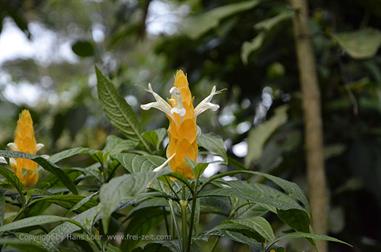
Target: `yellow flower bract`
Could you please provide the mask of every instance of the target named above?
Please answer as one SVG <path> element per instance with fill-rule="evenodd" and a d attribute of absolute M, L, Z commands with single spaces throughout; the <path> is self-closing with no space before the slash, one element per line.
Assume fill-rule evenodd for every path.
<path fill-rule="evenodd" d="M 15 138 L 14 142 L 16 146 L 18 151 L 31 154 L 36 154 L 37 150 L 37 146 L 34 131 L 32 118 L 28 110 L 23 110 L 20 115 L 17 124 L 15 132 Z M 38 164 L 31 160 L 26 159 L 16 158 L 15 161 L 11 165 L 16 175 L 22 183 L 26 186 L 31 186 L 36 184 L 38 180 Z"/>
<path fill-rule="evenodd" d="M 183 71 L 179 70 L 176 74 L 174 84 L 174 86 L 180 91 L 182 100 L 182 106 L 185 110 L 185 114 L 183 117 L 178 114 L 174 114 L 173 118 L 169 117 L 168 118 L 170 122 L 168 130 L 169 142 L 167 149 L 167 158 L 168 158 L 175 154 L 169 163 L 171 169 L 189 178 L 193 178 L 192 168 L 187 164 L 186 159 L 187 158 L 193 161 L 196 161 L 198 153 L 197 136 L 196 114 L 195 113 L 193 103 L 193 98 L 189 88 L 188 80 Z M 177 105 L 175 99 L 170 99 L 169 102 L 173 108 Z"/>

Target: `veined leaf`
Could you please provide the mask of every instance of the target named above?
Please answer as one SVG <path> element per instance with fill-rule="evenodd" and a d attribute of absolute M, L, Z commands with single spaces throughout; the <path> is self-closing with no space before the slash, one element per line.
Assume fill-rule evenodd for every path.
<path fill-rule="evenodd" d="M 223 223 L 212 229 L 213 230 L 235 230 L 233 231 L 242 230 L 248 230 L 254 232 L 258 234 L 262 237 L 264 241 L 271 241 L 276 238 L 275 237 L 274 233 L 270 224 L 267 220 L 262 217 L 258 216 L 249 218 L 241 219 L 235 219 L 226 221 Z M 262 240 L 258 240 L 259 243 Z"/>
<path fill-rule="evenodd" d="M 248 154 L 245 159 L 245 163 L 247 166 L 251 164 L 251 162 L 258 160 L 262 154 L 263 148 L 267 140 L 277 128 L 283 124 L 287 121 L 287 106 L 283 106 L 278 108 L 275 112 L 274 116 L 269 119 L 256 127 L 249 132 L 248 140 Z"/>
<path fill-rule="evenodd" d="M 79 226 L 69 222 L 67 222 L 57 226 L 49 232 L 49 233 L 46 237 L 43 242 L 44 247 L 51 251 L 56 248 L 59 244 L 61 242 L 71 234 L 81 229 Z M 91 208 L 72 218 L 72 220 L 80 224 L 87 230 L 90 230 L 93 224 L 96 220 L 100 210 L 100 205 Z"/>
<path fill-rule="evenodd" d="M 53 154 L 55 155 L 50 156 L 48 160 L 53 163 L 56 163 L 67 158 L 69 158 L 76 155 L 85 154 L 90 154 L 88 153 L 96 151 L 89 148 L 80 147 L 76 147 L 74 148 L 66 149 L 66 150 Z"/>
<path fill-rule="evenodd" d="M 261 2 L 258 0 L 250 0 L 252 1 L 247 1 L 231 4 L 216 8 L 212 10 L 197 16 L 188 19 L 185 24 L 184 31 L 191 39 L 196 39 L 203 35 L 203 34 L 219 25 L 219 24 L 223 19 L 238 13 L 244 11 L 251 9 L 257 6 Z"/>
<path fill-rule="evenodd" d="M 348 246 L 353 247 L 350 244 L 335 238 L 329 236 L 316 234 L 310 233 L 299 232 L 295 232 L 293 233 L 289 233 L 279 237 L 269 245 L 269 249 L 270 248 L 277 242 L 281 240 L 290 239 L 298 239 L 303 238 L 317 240 L 322 240 L 340 243 L 344 244 Z"/>
<path fill-rule="evenodd" d="M 115 136 L 112 135 L 108 136 L 106 141 L 106 145 L 103 150 L 103 151 L 108 153 L 111 155 L 117 154 L 122 152 L 134 149 L 137 146 L 138 142 L 134 140 L 128 139 L 128 140 L 120 138 L 116 136 Z"/>
<path fill-rule="evenodd" d="M 51 196 L 42 197 L 31 201 L 29 204 L 31 206 L 34 204 L 41 202 L 51 203 L 59 205 L 67 209 L 69 209 L 85 198 L 84 196 L 78 195 L 49 195 Z M 87 209 L 96 205 L 96 201 L 87 201 Z"/>
<path fill-rule="evenodd" d="M 352 58 L 359 59 L 363 59 L 373 57 L 376 53 L 381 44 L 381 31 L 371 28 L 363 29 L 351 32 L 346 32 L 334 34 L 333 37 L 338 43 Z"/>
<path fill-rule="evenodd" d="M 97 78 L 97 87 L 99 99 L 105 112 L 107 116 L 110 120 L 112 124 L 120 130 L 124 135 L 130 139 L 138 140 L 143 144 L 147 151 L 151 152 L 150 148 L 148 144 L 142 135 L 142 131 L 138 120 L 135 113 L 125 100 L 118 93 L 116 89 L 110 80 L 105 77 L 97 67 L 95 67 L 96 74 Z"/>
<path fill-rule="evenodd" d="M 0 173 L 3 177 L 7 179 L 7 181 L 15 187 L 19 194 L 22 202 L 25 203 L 25 198 L 23 192 L 24 187 L 15 174 L 10 170 L 5 167 L 0 166 Z"/>
<path fill-rule="evenodd" d="M 166 134 L 166 129 L 162 128 L 160 128 L 158 129 L 144 132 L 143 135 L 144 139 L 152 146 L 153 146 L 155 150 L 159 150 L 160 149 L 160 145 L 162 142 Z"/>
<path fill-rule="evenodd" d="M 19 152 L 9 151 L 0 150 L 0 156 L 11 158 L 18 158 L 29 159 L 34 161 L 40 165 L 41 167 L 55 175 L 58 179 L 60 179 L 65 186 L 74 194 L 78 194 L 77 190 L 74 184 L 71 180 L 66 173 L 57 166 L 44 158 L 41 156 L 34 155 L 26 153 Z"/>
<path fill-rule="evenodd" d="M 11 223 L 4 225 L 0 227 L 0 232 L 10 231 L 18 229 L 40 225 L 57 222 L 72 221 L 68 218 L 58 216 L 48 215 L 41 215 L 39 216 L 30 217 L 15 221 Z"/>
<path fill-rule="evenodd" d="M 217 155 L 223 158 L 225 164 L 227 164 L 228 160 L 226 152 L 222 138 L 219 137 L 213 134 L 201 134 L 197 139 L 199 145 L 212 153 Z"/>
<path fill-rule="evenodd" d="M 144 156 L 136 154 L 126 153 L 122 153 L 118 154 L 113 156 L 113 157 L 118 160 L 123 167 L 129 172 L 131 173 L 144 172 L 150 172 L 162 164 L 166 161 L 166 159 L 159 156 L 149 155 L 144 155 Z"/>
<path fill-rule="evenodd" d="M 127 204 L 131 204 L 137 202 L 139 194 L 145 192 L 150 183 L 155 179 L 158 173 L 150 172 L 138 172 L 136 173 L 128 174 L 118 177 L 114 178 L 107 183 L 102 186 L 100 190 L 100 198 L 102 215 L 102 219 L 103 227 L 106 233 L 107 233 L 109 221 L 111 214 L 120 207 Z"/>
<path fill-rule="evenodd" d="M 43 238 L 43 236 L 34 235 L 25 233 L 17 233 L 16 236 L 18 238 L 0 238 L 0 244 L 9 245 L 15 248 L 20 249 L 20 251 L 41 252 L 47 252 L 48 250 L 43 247 L 41 243 L 43 243 L 41 241 Z M 51 250 L 48 252 L 54 252 L 58 250 L 56 249 L 55 250 Z"/>
<path fill-rule="evenodd" d="M 283 193 L 275 189 L 265 185 L 259 184 L 249 184 L 243 181 L 228 181 L 220 188 L 208 190 L 204 190 L 200 192 L 199 197 L 212 196 L 220 196 L 237 197 L 245 200 L 249 200 L 263 205 L 264 206 L 270 206 L 275 208 L 284 210 L 293 209 L 297 209 L 305 211 L 294 199 Z"/>

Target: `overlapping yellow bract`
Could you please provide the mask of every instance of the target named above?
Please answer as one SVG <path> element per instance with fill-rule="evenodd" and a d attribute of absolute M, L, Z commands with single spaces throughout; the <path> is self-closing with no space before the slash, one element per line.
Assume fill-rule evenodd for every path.
<path fill-rule="evenodd" d="M 151 93 L 156 101 L 145 104 L 141 104 L 141 108 L 144 110 L 148 110 L 154 108 L 159 110 L 165 113 L 169 121 L 168 135 L 169 137 L 169 143 L 166 150 L 167 160 L 162 166 L 157 167 L 161 169 L 168 161 L 170 167 L 173 171 L 183 175 L 188 178 L 195 178 L 191 166 L 187 160 L 197 161 L 198 151 L 197 139 L 198 129 L 196 122 L 198 116 L 202 113 L 208 110 L 216 111 L 220 106 L 211 102 L 213 96 L 219 93 L 214 85 L 210 94 L 206 97 L 195 107 L 193 105 L 193 99 L 186 76 L 182 70 L 178 70 L 175 76 L 175 80 L 173 86 L 169 91 L 171 96 L 168 102 L 155 92 L 152 88 L 151 84 L 148 84 L 147 92 Z"/>
<path fill-rule="evenodd" d="M 170 123 L 168 130 L 169 143 L 167 149 L 167 158 L 174 156 L 169 163 L 171 169 L 189 178 L 193 178 L 192 168 L 187 164 L 186 159 L 187 158 L 193 161 L 196 161 L 198 153 L 197 136 L 197 130 L 196 117 L 193 104 L 193 98 L 189 88 L 189 85 L 186 77 L 183 71 L 179 70 L 176 74 L 174 83 L 174 87 L 178 88 L 180 91 L 182 99 L 182 105 L 186 112 L 182 118 L 179 114 L 174 114 L 173 117 L 168 117 Z M 170 99 L 169 102 L 172 107 L 176 106 L 176 99 Z"/>
<path fill-rule="evenodd" d="M 33 125 L 33 121 L 31 116 L 28 110 L 23 110 L 20 115 L 16 126 L 14 143 L 16 146 L 18 151 L 31 154 L 36 154 L 37 150 L 37 145 Z M 15 162 L 11 162 L 11 166 L 19 180 L 26 186 L 31 186 L 36 184 L 38 180 L 38 164 L 31 160 L 19 158 L 15 158 Z"/>

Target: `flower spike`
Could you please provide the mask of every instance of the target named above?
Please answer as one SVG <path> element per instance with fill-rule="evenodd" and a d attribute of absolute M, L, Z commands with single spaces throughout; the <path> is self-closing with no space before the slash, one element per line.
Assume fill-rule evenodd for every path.
<path fill-rule="evenodd" d="M 180 70 L 176 72 L 175 79 L 173 86 L 169 92 L 171 96 L 167 102 L 152 90 L 150 83 L 148 86 L 148 90 L 154 97 L 156 101 L 141 106 L 142 110 L 147 110 L 151 108 L 155 108 L 165 113 L 169 120 L 168 136 L 169 140 L 166 152 L 167 157 L 167 161 L 154 170 L 156 171 L 161 170 L 168 162 L 171 169 L 189 178 L 193 178 L 194 176 L 192 168 L 186 160 L 189 159 L 193 161 L 196 161 L 198 154 L 197 136 L 200 134 L 200 130 L 196 123 L 197 116 L 209 109 L 215 111 L 220 107 L 216 104 L 211 103 L 213 96 L 219 93 L 214 86 L 212 90 L 211 94 L 207 97 L 195 108 L 193 106 L 193 98 L 189 88 L 189 86 L 187 78 L 183 71 Z"/>

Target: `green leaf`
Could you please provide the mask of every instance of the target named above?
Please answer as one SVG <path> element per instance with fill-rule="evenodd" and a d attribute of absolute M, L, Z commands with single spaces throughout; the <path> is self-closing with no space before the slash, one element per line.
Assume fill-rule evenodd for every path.
<path fill-rule="evenodd" d="M 121 97 L 116 89 L 110 80 L 103 75 L 99 69 L 96 66 L 95 68 L 97 79 L 97 87 L 99 99 L 105 112 L 107 116 L 110 120 L 112 124 L 120 130 L 127 138 L 140 141 L 148 152 L 151 152 L 149 145 L 143 137 L 141 128 L 140 123 L 137 118 L 135 113 L 128 103 Z"/>
<path fill-rule="evenodd" d="M 259 184 L 249 184 L 243 181 L 229 181 L 224 183 L 223 187 L 215 189 L 205 190 L 201 191 L 199 195 L 200 197 L 211 196 L 220 196 L 235 197 L 243 199 L 252 201 L 258 204 L 262 204 L 264 206 L 269 206 L 278 209 L 286 210 L 291 209 L 299 209 L 305 211 L 294 199 L 283 193 L 275 189 L 265 185 Z M 274 209 L 269 208 L 270 211 Z"/>
<path fill-rule="evenodd" d="M 71 180 L 66 173 L 57 166 L 44 158 L 40 156 L 20 152 L 8 151 L 0 150 L 0 156 L 6 157 L 9 158 L 18 158 L 29 159 L 34 161 L 40 165 L 41 167 L 55 175 L 73 194 L 78 194 L 77 190 L 74 184 Z"/>
<path fill-rule="evenodd" d="M 329 236 L 316 234 L 310 233 L 299 232 L 295 232 L 293 233 L 289 233 L 280 237 L 279 237 L 269 245 L 270 249 L 272 245 L 281 240 L 290 239 L 296 239 L 303 238 L 317 240 L 322 240 L 340 243 L 347 245 L 351 247 L 353 246 L 350 244 L 335 238 Z"/>
<path fill-rule="evenodd" d="M 244 64 L 247 64 L 250 54 L 255 52 L 262 47 L 265 37 L 265 32 L 260 32 L 259 34 L 250 41 L 247 41 L 243 43 L 241 51 L 241 59 Z"/>
<path fill-rule="evenodd" d="M 245 159 L 246 166 L 249 166 L 253 161 L 257 161 L 261 157 L 264 146 L 267 140 L 273 133 L 276 129 L 287 121 L 287 106 L 282 106 L 277 108 L 274 115 L 268 120 L 262 123 L 255 128 L 250 131 L 247 142 L 248 142 L 248 153 Z"/>
<path fill-rule="evenodd" d="M 0 232 L 10 231 L 23 228 L 29 227 L 46 224 L 57 222 L 72 221 L 68 218 L 58 216 L 48 215 L 41 215 L 39 216 L 29 217 L 4 225 L 0 227 Z"/>
<path fill-rule="evenodd" d="M 255 37 L 250 41 L 244 42 L 242 46 L 241 53 L 241 57 L 243 64 L 247 64 L 250 54 L 255 52 L 259 50 L 262 46 L 264 42 L 271 30 L 284 21 L 288 20 L 293 16 L 293 12 L 292 12 L 288 10 L 283 10 L 281 13 L 271 18 L 267 19 L 264 20 L 256 24 L 255 27 L 257 30 L 261 30 L 261 32 Z"/>
<path fill-rule="evenodd" d="M 41 239 L 43 239 L 43 236 L 29 234 L 23 233 L 17 233 L 17 238 L 0 238 L 0 244 L 4 244 L 8 247 L 9 246 L 13 248 L 17 248 L 18 250 L 17 251 L 37 252 L 41 252 L 41 251 L 45 252 L 48 251 L 41 244 Z M 50 252 L 54 251 L 54 252 L 58 250 L 51 250 Z"/>
<path fill-rule="evenodd" d="M 294 14 L 295 13 L 289 10 L 283 10 L 281 13 L 273 17 L 263 20 L 255 25 L 255 28 L 259 30 L 262 30 L 269 31 L 275 27 L 279 24 L 284 21 L 289 20 L 293 17 Z"/>
<path fill-rule="evenodd" d="M 138 173 L 128 174 L 114 178 L 107 183 L 102 186 L 100 190 L 100 198 L 102 213 L 102 221 L 103 227 L 106 233 L 107 233 L 109 221 L 111 214 L 121 206 L 130 204 L 135 203 L 138 199 L 139 194 L 145 192 L 149 185 L 156 177 L 158 173 L 150 172 L 136 172 Z"/>
<path fill-rule="evenodd" d="M 21 199 L 22 203 L 25 203 L 25 199 L 23 191 L 24 188 L 22 184 L 14 173 L 10 170 L 2 166 L 0 166 L 0 173 L 9 183 L 15 187 L 19 194 Z"/>
<path fill-rule="evenodd" d="M 206 163 L 198 163 L 194 168 L 194 172 L 196 176 L 196 178 L 199 178 L 203 173 L 208 166 L 210 164 Z"/>
<path fill-rule="evenodd" d="M 113 157 L 118 160 L 123 167 L 130 173 L 145 172 L 150 172 L 162 164 L 166 161 L 166 159 L 159 156 L 149 155 L 144 155 L 144 156 L 136 154 L 126 153 L 121 153 L 119 154 L 113 156 Z"/>
<path fill-rule="evenodd" d="M 296 200 L 302 203 L 307 210 L 309 211 L 309 203 L 306 197 L 303 192 L 297 184 L 275 176 L 268 174 L 260 172 L 256 172 L 254 171 L 250 173 L 252 173 L 266 178 L 274 183 L 279 186 L 283 190 L 291 197 Z"/>
<path fill-rule="evenodd" d="M 57 226 L 49 232 L 43 242 L 45 249 L 46 247 L 50 251 L 58 246 L 60 242 L 61 242 L 65 239 L 71 234 L 82 229 L 79 226 L 69 222 L 66 222 Z M 76 216 L 71 219 L 80 224 L 87 230 L 91 230 L 94 222 L 95 222 L 100 210 L 100 204 L 95 207 L 91 208 Z"/>
<path fill-rule="evenodd" d="M 116 136 L 111 135 L 109 136 L 108 136 L 106 141 L 106 145 L 103 150 L 103 152 L 106 152 L 110 154 L 110 155 L 114 155 L 122 152 L 132 150 L 137 146 L 138 142 L 130 139 L 129 140 L 123 139 L 120 138 Z"/>
<path fill-rule="evenodd" d="M 228 160 L 226 152 L 222 138 L 213 134 L 207 133 L 209 134 L 201 134 L 197 139 L 199 146 L 204 148 L 210 152 L 219 156 L 223 158 L 225 164 L 227 164 Z"/>
<path fill-rule="evenodd" d="M 144 132 L 143 135 L 144 139 L 156 150 L 158 150 L 160 149 L 160 145 L 162 142 L 166 134 L 166 129 L 162 128 L 160 128 L 158 129 Z"/>
<path fill-rule="evenodd" d="M 249 10 L 257 6 L 261 2 L 258 0 L 252 0 L 250 1 L 240 2 L 219 7 L 207 12 L 197 16 L 190 18 L 185 22 L 184 33 L 194 40 L 198 38 L 210 30 L 218 26 L 220 22 L 224 19 L 228 17 L 239 13 L 243 11 Z"/>
<path fill-rule="evenodd" d="M 84 196 L 78 195 L 52 195 L 48 196 L 44 196 L 40 198 L 33 200 L 29 203 L 29 207 L 37 203 L 42 202 L 51 203 L 59 205 L 67 209 L 71 208 L 85 198 Z M 88 208 L 95 206 L 97 203 L 94 201 L 88 201 L 85 203 L 87 203 L 85 207 Z"/>
<path fill-rule="evenodd" d="M 133 212 L 135 213 L 129 216 L 129 221 L 128 225 L 124 231 L 125 234 L 132 234 L 140 236 L 145 235 L 151 230 L 157 226 L 163 219 L 165 212 L 161 208 L 153 207 L 145 208 L 139 211 Z M 132 239 L 125 239 L 122 243 L 122 247 L 121 247 L 123 251 L 131 251 L 139 244 L 141 244 L 141 239 L 136 240 Z M 149 218 L 146 217 L 149 216 Z"/>
<path fill-rule="evenodd" d="M 363 59 L 372 57 L 376 55 L 377 51 L 381 44 L 381 33 L 379 30 L 371 28 L 365 28 L 360 30 L 350 32 L 346 32 L 333 34 L 333 37 L 344 50 L 346 52 L 353 58 L 358 59 Z"/>
<path fill-rule="evenodd" d="M 250 231 L 258 233 L 265 241 L 271 241 L 276 238 L 275 237 L 272 228 L 270 224 L 267 220 L 262 217 L 258 216 L 255 217 L 242 219 L 237 219 L 229 220 L 223 223 L 228 224 L 234 230 L 241 229 L 250 230 Z M 218 228 L 219 226 L 215 227 Z"/>
<path fill-rule="evenodd" d="M 76 42 L 72 44 L 72 49 L 75 54 L 81 57 L 87 57 L 94 56 L 95 52 L 94 44 L 90 41 L 86 40 L 77 40 Z"/>
<path fill-rule="evenodd" d="M 305 232 L 309 232 L 310 220 L 310 218 L 307 212 L 299 209 L 290 209 L 286 210 L 277 210 L 277 214 L 280 219 L 291 227 L 297 231 Z"/>
<path fill-rule="evenodd" d="M 71 158 L 70 157 L 82 154 L 88 154 L 95 151 L 89 148 L 79 147 L 74 147 L 76 148 L 72 148 L 53 154 L 55 155 L 50 156 L 48 160 L 53 163 L 56 163 L 67 158 Z"/>

